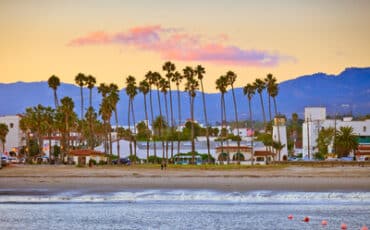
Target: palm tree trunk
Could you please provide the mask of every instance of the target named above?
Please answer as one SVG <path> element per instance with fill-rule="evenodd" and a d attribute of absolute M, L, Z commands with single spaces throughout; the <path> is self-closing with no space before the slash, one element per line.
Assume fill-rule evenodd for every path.
<path fill-rule="evenodd" d="M 204 81 L 200 80 L 202 93 L 203 106 L 204 116 L 206 128 L 206 138 L 207 146 L 208 160 L 209 165 L 211 162 L 210 148 L 209 133 L 209 127 L 207 115 L 206 104 L 204 91 L 203 82 Z"/>
<path fill-rule="evenodd" d="M 224 142 L 223 138 L 224 140 L 223 133 L 224 121 L 224 95 L 225 94 L 221 93 L 221 128 L 220 132 L 221 144 L 221 152 L 222 156 L 224 152 L 223 145 L 223 140 Z"/>
<path fill-rule="evenodd" d="M 279 122 L 275 125 L 277 125 L 278 137 L 278 141 L 281 145 L 280 132 L 280 128 L 279 128 L 280 126 Z M 276 99 L 274 96 L 273 99 L 275 112 L 275 116 L 279 115 L 277 113 L 277 111 Z M 280 157 L 280 151 L 279 154 L 279 161 L 281 160 Z"/>
<path fill-rule="evenodd" d="M 263 93 L 259 93 L 261 105 L 263 117 L 264 126 L 265 132 L 266 130 L 266 116 L 264 106 L 262 94 Z"/>
<path fill-rule="evenodd" d="M 82 121 L 83 118 L 83 106 L 84 108 L 83 103 L 83 89 L 81 85 L 80 89 L 81 103 L 81 114 L 80 115 Z"/>
<path fill-rule="evenodd" d="M 237 161 L 239 165 L 240 161 L 239 156 L 240 150 L 240 142 L 239 137 L 240 139 L 239 133 L 239 129 L 238 116 L 236 100 L 235 95 L 234 89 L 233 85 L 231 85 L 232 89 L 232 93 L 233 99 L 234 109 L 236 124 L 238 140 L 237 141 Z"/>
<path fill-rule="evenodd" d="M 128 105 L 128 125 L 130 137 L 129 138 L 129 142 L 130 158 L 132 155 L 132 143 L 131 128 L 130 118 L 131 102 L 131 98 L 129 98 Z"/>
<path fill-rule="evenodd" d="M 171 123 L 171 162 L 173 162 L 173 149 L 174 151 L 173 145 L 173 141 L 174 127 L 174 123 L 173 108 L 172 97 L 171 82 L 169 85 L 170 101 L 170 107 Z"/>
<path fill-rule="evenodd" d="M 108 122 L 108 127 L 107 127 L 109 135 L 108 134 L 109 140 L 109 156 L 110 154 L 109 160 L 109 164 L 111 164 L 112 156 L 113 156 L 112 149 L 112 141 L 111 128 L 111 124 L 112 123 Z"/>
<path fill-rule="evenodd" d="M 167 124 L 169 124 L 168 115 L 167 94 L 162 95 L 164 96 L 165 102 L 165 106 L 166 118 Z M 168 164 L 168 135 L 166 131 L 165 135 L 166 143 L 166 164 Z"/>
<path fill-rule="evenodd" d="M 162 159 L 166 158 L 165 157 L 165 152 L 164 143 L 162 135 L 162 125 L 163 127 L 162 121 L 163 115 L 162 117 L 161 103 L 159 91 L 159 89 L 157 86 L 157 94 L 158 104 L 160 116 L 161 117 L 158 131 L 159 131 L 159 135 L 161 139 L 162 147 Z"/>
<path fill-rule="evenodd" d="M 149 125 L 148 118 L 147 107 L 146 96 L 144 93 L 144 104 L 145 118 L 147 122 L 147 126 Z M 147 134 L 146 147 L 147 159 L 147 163 L 149 159 L 149 139 L 150 137 L 148 131 Z"/>
<path fill-rule="evenodd" d="M 136 150 L 136 144 L 137 146 L 136 139 L 136 125 L 135 116 L 133 104 L 133 98 L 131 101 L 131 110 L 133 121 L 134 129 L 133 133 L 134 149 L 134 153 L 135 159 L 134 163 L 136 160 L 137 153 Z"/>
<path fill-rule="evenodd" d="M 118 138 L 116 138 L 117 144 L 117 151 L 118 159 L 120 159 L 120 139 Z M 118 122 L 118 117 L 117 110 L 115 107 L 114 111 L 115 117 L 116 128 L 116 132 L 117 134 Z M 120 160 L 117 161 L 120 162 Z"/>
<path fill-rule="evenodd" d="M 191 118 L 192 122 L 191 123 L 191 140 L 192 160 L 193 164 L 196 164 L 195 159 L 195 148 L 194 131 L 194 97 L 190 96 L 190 104 Z"/>
<path fill-rule="evenodd" d="M 271 104 L 271 102 L 270 97 L 271 99 L 270 94 L 268 94 L 268 100 L 269 114 L 270 122 L 272 119 Z"/>
<path fill-rule="evenodd" d="M 252 166 L 254 163 L 254 142 L 253 144 L 254 138 L 254 128 L 252 114 L 251 101 L 250 99 L 248 100 L 249 108 L 250 122 L 252 134 L 251 145 L 251 150 Z"/>
<path fill-rule="evenodd" d="M 57 96 L 57 92 L 55 88 L 54 93 L 55 107 L 55 109 L 57 109 L 59 105 Z"/>
<path fill-rule="evenodd" d="M 151 128 L 153 131 L 153 123 L 154 119 L 153 110 L 152 95 L 152 91 L 150 87 L 149 91 L 150 99 L 150 103 L 151 119 Z M 153 141 L 154 142 L 154 146 L 153 144 L 154 150 L 154 154 L 155 162 L 157 157 L 156 150 L 156 146 L 155 137 Z M 155 136 L 154 134 L 153 136 Z"/>
<path fill-rule="evenodd" d="M 178 98 L 177 96 L 178 102 L 178 115 L 179 119 L 178 124 L 179 128 L 181 125 L 181 106 L 180 93 L 179 86 L 177 83 L 177 92 Z M 178 132 L 178 137 L 177 150 L 177 154 L 181 153 L 180 152 L 180 141 L 181 143 L 180 136 L 180 132 Z"/>

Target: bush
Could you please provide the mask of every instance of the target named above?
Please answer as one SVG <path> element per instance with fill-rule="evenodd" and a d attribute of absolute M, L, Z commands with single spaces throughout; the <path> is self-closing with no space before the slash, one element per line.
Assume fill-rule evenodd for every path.
<path fill-rule="evenodd" d="M 162 158 L 153 156 L 149 156 L 148 161 L 150 163 L 152 163 L 157 164 L 162 162 Z"/>

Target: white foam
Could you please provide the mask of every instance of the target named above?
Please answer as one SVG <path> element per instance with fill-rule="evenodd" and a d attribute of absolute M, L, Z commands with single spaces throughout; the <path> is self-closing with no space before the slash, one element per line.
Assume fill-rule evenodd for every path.
<path fill-rule="evenodd" d="M 0 203 L 9 202 L 23 203 L 32 202 L 42 203 L 55 202 L 141 202 L 224 202 L 228 203 L 232 202 L 237 203 L 287 203 L 342 202 L 363 202 L 370 203 L 370 192 L 287 192 L 265 191 L 239 192 L 224 192 L 204 190 L 143 190 L 141 191 L 128 191 L 106 194 L 92 194 L 66 193 L 51 195 L 8 195 L 0 196 Z"/>

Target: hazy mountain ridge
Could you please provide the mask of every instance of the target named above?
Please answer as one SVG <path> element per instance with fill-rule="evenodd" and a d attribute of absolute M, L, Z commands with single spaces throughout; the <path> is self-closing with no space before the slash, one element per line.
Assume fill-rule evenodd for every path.
<path fill-rule="evenodd" d="M 279 86 L 279 94 L 277 97 L 278 111 L 290 117 L 293 112 L 297 112 L 302 117 L 305 106 L 327 106 L 329 114 L 342 113 L 365 114 L 370 113 L 370 67 L 364 68 L 348 68 L 337 75 L 328 75 L 324 73 L 317 73 L 310 75 L 306 75 L 280 83 Z M 15 114 L 24 112 L 27 107 L 34 106 L 39 104 L 54 107 L 53 91 L 48 86 L 47 81 L 33 82 L 28 83 L 22 82 L 0 84 L 0 115 L 4 115 Z M 220 120 L 220 94 L 216 93 L 206 93 L 207 113 L 209 117 L 209 121 L 213 123 Z M 58 98 L 60 99 L 66 96 L 73 98 L 75 105 L 75 110 L 79 115 L 80 109 L 80 90 L 78 86 L 72 84 L 62 83 L 58 89 Z M 235 92 L 237 100 L 239 120 L 243 120 L 248 119 L 248 104 L 247 99 L 243 94 L 242 88 L 236 88 Z M 120 101 L 118 105 L 119 121 L 122 124 L 127 123 L 127 107 L 128 99 L 124 89 L 120 91 Z M 138 94 L 134 102 L 136 117 L 137 121 L 145 118 L 143 104 L 143 95 Z M 189 100 L 187 92 L 181 92 L 181 98 L 182 116 L 183 120 L 190 117 L 189 112 Z M 195 116 L 197 120 L 203 121 L 203 112 L 201 96 L 201 92 L 198 91 L 195 102 Z M 225 96 L 227 108 L 227 120 L 234 120 L 234 111 L 231 90 Z M 257 92 L 252 101 L 253 116 L 257 119 L 262 119 L 259 96 Z M 97 111 L 101 101 L 101 97 L 96 88 L 93 91 L 93 105 Z M 174 119 L 177 120 L 177 91 L 172 91 Z M 152 93 L 153 107 L 156 115 L 159 114 L 157 106 L 157 94 L 155 90 Z M 89 104 L 89 90 L 84 88 L 84 104 L 87 108 Z M 268 118 L 268 103 L 266 91 L 263 93 L 266 115 Z M 161 101 L 162 107 L 162 113 L 166 115 L 163 97 Z M 149 93 L 147 96 L 148 110 L 149 108 Z"/>

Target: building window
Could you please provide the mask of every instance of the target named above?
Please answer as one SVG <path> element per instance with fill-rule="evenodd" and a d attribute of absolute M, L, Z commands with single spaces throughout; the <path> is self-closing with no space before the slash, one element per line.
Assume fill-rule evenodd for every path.
<path fill-rule="evenodd" d="M 14 126 L 14 124 L 12 123 L 10 123 L 10 128 L 13 128 Z"/>
<path fill-rule="evenodd" d="M 367 128 L 366 130 L 366 126 L 363 126 L 363 132 L 366 132 Z"/>

